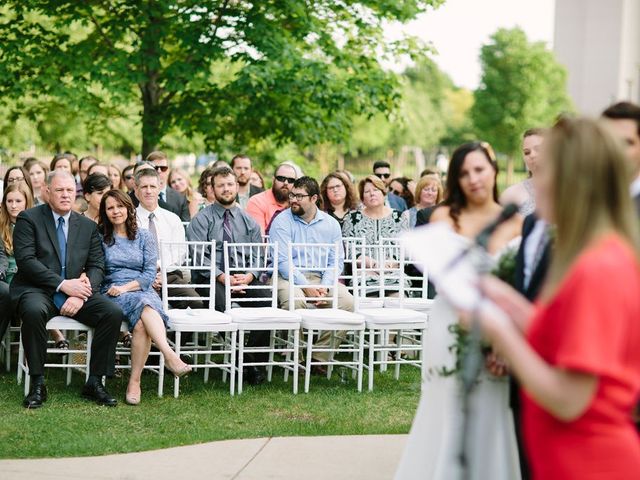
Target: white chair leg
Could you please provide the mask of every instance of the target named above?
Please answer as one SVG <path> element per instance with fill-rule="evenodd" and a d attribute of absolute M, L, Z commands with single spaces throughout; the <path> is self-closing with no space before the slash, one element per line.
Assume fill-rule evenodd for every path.
<path fill-rule="evenodd" d="M 329 340 L 329 348 L 333 350 L 331 352 L 330 350 L 329 355 L 328 357 L 330 362 L 333 362 L 334 355 L 333 348 L 334 348 L 335 336 L 335 331 L 331 331 L 331 334 Z M 333 365 L 334 364 L 330 363 L 329 364 L 326 369 L 327 371 L 327 379 L 329 379 L 330 381 L 333 371 Z"/>
<path fill-rule="evenodd" d="M 298 367 L 299 349 L 299 338 L 300 332 L 297 327 L 293 332 L 293 347 L 292 360 L 291 364 L 293 369 L 293 391 L 294 395 L 298 393 L 298 381 L 299 371 Z"/>
<path fill-rule="evenodd" d="M 85 382 L 88 380 L 90 373 L 91 351 L 92 349 L 93 335 L 94 331 L 92 328 L 87 330 L 86 357 L 85 378 Z"/>
<path fill-rule="evenodd" d="M 358 332 L 359 340 L 359 350 L 358 373 L 358 377 L 357 381 L 358 387 L 358 392 L 362 391 L 363 368 L 364 358 L 364 340 L 365 330 L 361 330 Z"/>
<path fill-rule="evenodd" d="M 211 354 L 207 353 L 205 356 L 204 365 L 205 365 L 204 370 L 204 383 L 208 383 L 209 378 L 209 374 L 210 368 L 207 367 L 211 362 Z M 213 339 L 211 333 L 207 332 L 205 336 L 206 345 L 205 348 L 210 351 L 212 345 Z"/>
<path fill-rule="evenodd" d="M 237 379 L 238 383 L 237 388 L 238 394 L 242 394 L 243 388 L 243 379 L 244 357 L 244 330 L 239 328 L 238 333 L 238 358 Z"/>
<path fill-rule="evenodd" d="M 274 357 L 275 339 L 276 335 L 276 331 L 270 331 L 270 349 L 268 358 L 267 375 L 267 381 L 270 382 L 272 381 L 272 377 Z"/>
<path fill-rule="evenodd" d="M 22 382 L 22 379 L 24 371 L 25 362 L 24 357 L 24 350 L 21 336 L 20 332 L 19 339 L 19 350 L 18 354 L 17 373 L 17 382 L 19 386 Z"/>
<path fill-rule="evenodd" d="M 305 376 L 305 393 L 308 393 L 309 389 L 310 378 L 311 372 L 310 373 L 312 360 L 313 342 L 313 329 L 308 329 L 307 332 L 307 349 L 305 361 L 306 361 Z"/>
<path fill-rule="evenodd" d="M 231 350 L 230 355 L 231 359 L 230 378 L 230 393 L 233 397 L 235 393 L 235 380 L 236 378 L 234 373 L 236 366 L 236 342 L 237 332 L 232 330 L 231 335 L 231 341 L 230 348 Z"/>
<path fill-rule="evenodd" d="M 160 355 L 159 363 L 158 380 L 158 398 L 163 396 L 164 379 L 165 373 L 164 375 L 165 367 L 165 360 L 164 355 Z"/>
<path fill-rule="evenodd" d="M 368 376 L 368 390 L 371 391 L 373 390 L 373 384 L 375 368 L 375 362 L 374 364 L 375 356 L 375 343 L 376 331 L 372 328 L 369 332 L 369 358 L 367 370 Z"/>
<path fill-rule="evenodd" d="M 181 332 L 177 331 L 175 335 L 175 339 L 176 341 L 175 346 L 175 350 L 178 357 L 180 356 L 181 344 Z M 178 376 L 174 376 L 174 398 L 178 398 L 179 394 L 179 385 L 180 379 Z"/>
<path fill-rule="evenodd" d="M 291 369 L 296 367 L 295 361 L 292 361 L 291 352 L 287 352 L 284 357 L 284 382 L 287 383 L 289 375 L 289 367 L 291 364 Z M 290 346 L 293 345 L 292 335 L 293 331 L 289 330 L 288 329 L 286 343 L 285 347 L 287 350 L 291 348 Z"/>
<path fill-rule="evenodd" d="M 394 377 L 397 381 L 399 379 L 401 362 L 402 358 L 402 351 L 401 346 L 402 342 L 401 339 L 403 332 L 401 329 L 396 332 L 396 359 L 395 357 L 396 362 L 395 367 Z"/>

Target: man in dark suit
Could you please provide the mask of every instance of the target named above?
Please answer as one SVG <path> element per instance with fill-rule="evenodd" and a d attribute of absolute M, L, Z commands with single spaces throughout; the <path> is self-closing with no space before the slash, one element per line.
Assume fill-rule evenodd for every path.
<path fill-rule="evenodd" d="M 242 209 L 245 209 L 248 202 L 249 198 L 263 191 L 263 189 L 250 183 L 250 179 L 252 171 L 252 161 L 247 155 L 240 154 L 233 157 L 231 161 L 231 167 L 237 179 L 238 191 L 236 197 L 236 201 Z"/>
<path fill-rule="evenodd" d="M 31 377 L 31 390 L 22 404 L 27 408 L 39 408 L 48 398 L 43 376 L 46 357 L 47 332 L 46 324 L 49 319 L 59 314 L 73 318 L 95 329 L 92 345 L 89 377 L 82 391 L 83 396 L 101 405 L 115 406 L 117 402 L 106 390 L 102 383 L 102 376 L 112 376 L 114 371 L 115 350 L 123 314 L 117 305 L 98 293 L 104 274 L 104 256 L 96 223 L 72 211 L 75 195 L 75 180 L 69 172 L 58 170 L 50 174 L 47 181 L 49 203 L 21 212 L 17 219 L 13 237 L 15 257 L 18 269 L 10 287 L 12 300 L 22 321 L 22 339 Z"/>
<path fill-rule="evenodd" d="M 538 296 L 543 285 L 551 259 L 551 241 L 548 226 L 543 220 L 537 218 L 535 213 L 526 217 L 523 223 L 521 244 L 516 255 L 515 264 L 514 287 L 529 300 L 533 302 Z M 526 480 L 530 478 L 528 464 L 526 459 L 520 420 L 520 407 L 519 388 L 513 377 L 511 377 L 511 395 L 510 402 L 513 413 L 520 460 L 522 479 Z"/>
<path fill-rule="evenodd" d="M 188 207 L 188 203 L 186 197 L 168 186 L 169 167 L 168 158 L 162 151 L 154 151 L 147 156 L 146 160 L 152 164 L 158 173 L 161 181 L 159 198 L 161 202 L 166 203 L 166 207 L 160 205 L 161 207 L 173 212 L 184 222 L 189 222 L 191 218 Z"/>

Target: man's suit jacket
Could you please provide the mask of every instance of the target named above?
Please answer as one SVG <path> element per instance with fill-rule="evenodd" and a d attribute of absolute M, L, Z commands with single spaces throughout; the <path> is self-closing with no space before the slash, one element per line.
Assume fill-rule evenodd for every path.
<path fill-rule="evenodd" d="M 538 296 L 545 279 L 551 258 L 551 245 L 548 241 L 539 262 L 532 274 L 528 286 L 524 288 L 524 249 L 526 242 L 536 223 L 537 219 L 534 213 L 525 218 L 522 230 L 522 240 L 518 251 L 516 257 L 514 285 L 516 289 L 531 301 L 534 301 Z"/>
<path fill-rule="evenodd" d="M 165 201 L 159 198 L 158 203 L 159 207 L 172 212 L 178 216 L 184 222 L 189 222 L 191 219 L 188 207 L 188 203 L 185 196 L 168 187 L 166 190 L 167 194 L 166 193 L 167 199 Z M 135 207 L 139 206 L 139 201 L 136 196 L 134 191 L 127 192 L 128 193 Z"/>
<path fill-rule="evenodd" d="M 30 292 L 42 292 L 52 297 L 63 278 L 60 276 L 61 268 L 60 251 L 53 214 L 47 203 L 24 211 L 19 214 L 13 234 L 14 252 L 18 270 L 10 285 L 11 297 L 15 304 L 23 294 Z M 66 278 L 71 279 L 78 278 L 84 272 L 90 280 L 93 292 L 98 292 L 104 276 L 104 255 L 96 223 L 81 215 L 71 211 L 68 227 L 66 257 Z"/>

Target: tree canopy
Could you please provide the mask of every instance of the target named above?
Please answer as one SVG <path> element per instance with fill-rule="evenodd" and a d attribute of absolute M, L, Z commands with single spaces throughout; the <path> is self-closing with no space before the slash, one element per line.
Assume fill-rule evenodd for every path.
<path fill-rule="evenodd" d="M 124 0 L 110 2 L 62 0 L 6 0 L 0 10 L 0 95 L 5 109 L 35 118 L 56 110 L 59 121 L 71 121 L 79 115 L 105 123 L 101 128 L 131 143 L 130 134 L 116 123 L 123 119 L 140 127 L 141 149 L 144 154 L 160 145 L 167 134 L 176 128 L 189 137 L 201 136 L 205 144 L 212 147 L 225 142 L 243 146 L 265 139 L 281 144 L 312 145 L 327 141 L 342 142 L 348 138 L 354 117 L 390 112 L 398 103 L 397 76 L 381 67 L 380 60 L 416 51 L 416 44 L 410 39 L 394 42 L 383 42 L 383 26 L 388 22 L 405 22 L 441 0 L 368 0 L 336 2 L 332 0 L 268 2 L 248 2 L 233 0 Z"/>
<path fill-rule="evenodd" d="M 527 128 L 549 126 L 558 115 L 571 109 L 571 104 L 566 91 L 566 71 L 557 61 L 553 53 L 541 42 L 530 42 L 520 28 L 498 30 L 481 50 L 482 77 L 480 86 L 475 93 L 475 101 L 471 110 L 472 119 L 476 130 L 480 137 L 492 144 L 495 149 L 512 157 L 519 151 L 522 135 Z"/>

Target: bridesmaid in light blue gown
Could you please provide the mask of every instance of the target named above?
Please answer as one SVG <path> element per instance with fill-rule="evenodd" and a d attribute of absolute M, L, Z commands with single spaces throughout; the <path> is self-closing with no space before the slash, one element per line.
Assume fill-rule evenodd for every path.
<path fill-rule="evenodd" d="M 105 254 L 105 276 L 102 286 L 102 293 L 106 294 L 121 307 L 129 324 L 129 329 L 132 333 L 131 360 L 131 374 L 125 398 L 126 404 L 135 405 L 140 404 L 141 390 L 140 383 L 141 375 L 153 341 L 164 357 L 167 367 L 174 375 L 181 376 L 191 371 L 191 366 L 183 362 L 169 345 L 166 338 L 166 323 L 168 319 L 162 307 L 161 299 L 152 287 L 156 275 L 157 249 L 155 240 L 148 230 L 138 229 L 134 206 L 128 195 L 118 190 L 111 190 L 104 195 L 101 201 L 99 215 L 99 226 L 103 236 L 103 247 Z"/>

